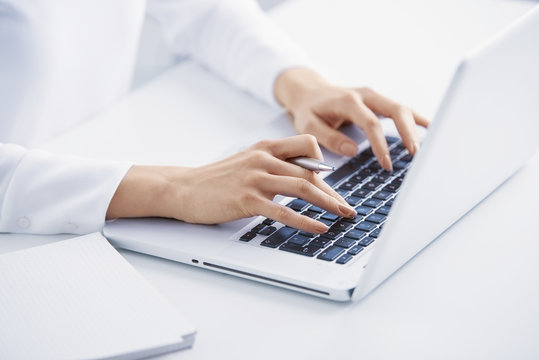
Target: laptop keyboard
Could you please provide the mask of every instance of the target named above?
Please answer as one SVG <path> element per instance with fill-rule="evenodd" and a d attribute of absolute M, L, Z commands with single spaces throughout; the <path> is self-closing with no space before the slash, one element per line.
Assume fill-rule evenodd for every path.
<path fill-rule="evenodd" d="M 248 243 L 256 239 L 261 240 L 259 245 L 265 247 L 313 258 L 317 260 L 345 264 L 358 256 L 377 240 L 402 183 L 412 158 L 398 138 L 386 137 L 388 143 L 394 171 L 390 173 L 381 168 L 370 148 L 365 150 L 329 175 L 324 180 L 338 192 L 358 213 L 355 218 L 342 218 L 298 198 L 292 200 L 285 205 L 304 215 L 325 223 L 330 228 L 327 232 L 319 235 L 305 232 L 280 224 L 269 218 L 256 220 L 249 225 L 250 230 L 240 236 L 239 241 Z"/>

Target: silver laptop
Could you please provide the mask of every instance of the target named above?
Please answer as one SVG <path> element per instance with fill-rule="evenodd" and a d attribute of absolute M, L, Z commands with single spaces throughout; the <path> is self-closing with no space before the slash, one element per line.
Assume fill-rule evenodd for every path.
<path fill-rule="evenodd" d="M 387 134 L 395 171 L 389 174 L 379 167 L 360 131 L 354 128 L 348 130 L 360 143 L 359 155 L 351 159 L 327 155 L 339 168 L 325 178 L 360 214 L 354 219 L 343 219 L 298 199 L 284 198 L 281 202 L 301 213 L 323 221 L 331 227 L 329 232 L 319 236 L 298 231 L 262 217 L 241 220 L 214 226 L 194 225 L 167 219 L 123 219 L 108 222 L 103 233 L 115 246 L 306 293 L 338 301 L 358 300 L 364 297 L 514 174 L 534 152 L 538 145 L 539 121 L 539 8 L 536 8 L 505 31 L 465 58 L 457 69 L 418 154 L 414 157 L 410 156 L 389 128 Z"/>

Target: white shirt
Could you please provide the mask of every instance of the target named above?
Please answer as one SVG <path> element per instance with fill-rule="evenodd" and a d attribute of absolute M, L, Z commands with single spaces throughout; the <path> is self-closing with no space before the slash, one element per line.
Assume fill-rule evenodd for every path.
<path fill-rule="evenodd" d="M 59 233 L 86 233 L 101 230 L 108 205 L 121 180 L 131 165 L 55 155 L 22 147 L 34 147 L 90 117 L 115 101 L 129 90 L 141 28 L 146 12 L 158 20 L 170 49 L 179 54 L 191 56 L 231 82 L 262 99 L 275 104 L 272 84 L 280 72 L 287 68 L 307 64 L 304 55 L 279 32 L 252 1 L 241 0 L 0 0 L 0 121 L 0 232 Z"/>

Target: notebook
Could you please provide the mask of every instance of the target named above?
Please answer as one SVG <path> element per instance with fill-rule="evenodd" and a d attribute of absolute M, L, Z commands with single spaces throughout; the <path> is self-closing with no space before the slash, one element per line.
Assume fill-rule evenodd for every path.
<path fill-rule="evenodd" d="M 195 337 L 195 330 L 187 319 L 130 266 L 128 262 L 98 233 L 84 236 L 37 247 L 0 255 L 0 358 L 81 359 L 137 359 L 191 347 Z"/>

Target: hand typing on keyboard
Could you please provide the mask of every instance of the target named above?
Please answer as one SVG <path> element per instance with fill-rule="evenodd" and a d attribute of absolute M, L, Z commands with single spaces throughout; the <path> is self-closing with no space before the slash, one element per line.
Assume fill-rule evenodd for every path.
<path fill-rule="evenodd" d="M 403 144 L 412 156 L 419 148 L 419 138 L 417 133 L 416 124 L 424 127 L 428 127 L 429 121 L 412 110 L 368 88 L 361 88 L 353 89 L 334 86 L 313 71 L 305 68 L 294 68 L 285 71 L 277 78 L 274 89 L 276 98 L 288 111 L 291 116 L 294 127 L 300 133 L 308 133 L 314 135 L 319 143 L 331 151 L 346 156 L 356 156 L 358 149 L 357 144 L 350 138 L 337 130 L 345 123 L 352 123 L 360 127 L 365 133 L 371 145 L 373 152 L 381 166 L 388 171 L 392 170 L 392 159 L 377 114 L 392 118 L 401 136 Z"/>
<path fill-rule="evenodd" d="M 291 208 L 272 202 L 273 198 L 278 194 L 300 198 L 341 217 L 354 217 L 357 213 L 344 199 L 314 172 L 290 163 L 285 160 L 301 155 L 322 160 L 322 154 L 315 138 L 310 135 L 300 135 L 283 139 L 262 141 L 248 149 L 216 163 L 196 168 L 153 166 L 133 166 L 122 181 L 112 200 L 107 213 L 107 217 L 130 217 L 157 216 L 174 218 L 193 223 L 213 224 L 256 215 L 262 215 L 294 228 L 313 233 L 325 233 L 328 229 L 327 225 L 306 215 L 301 214 Z"/>

